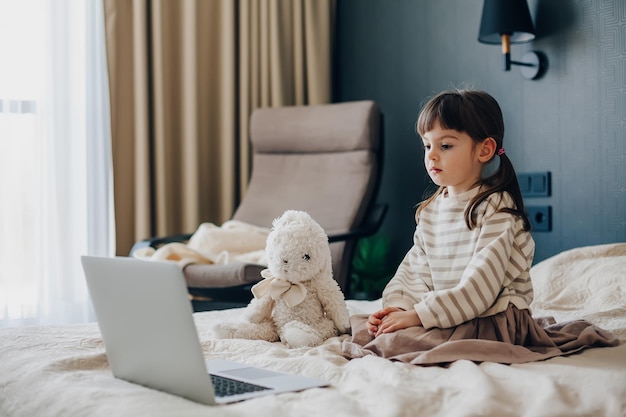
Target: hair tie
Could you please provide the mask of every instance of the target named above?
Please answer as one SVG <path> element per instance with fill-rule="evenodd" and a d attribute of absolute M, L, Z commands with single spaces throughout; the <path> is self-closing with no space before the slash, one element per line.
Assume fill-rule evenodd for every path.
<path fill-rule="evenodd" d="M 506 153 L 504 148 L 501 148 L 497 151 L 497 155 L 500 156 Z"/>

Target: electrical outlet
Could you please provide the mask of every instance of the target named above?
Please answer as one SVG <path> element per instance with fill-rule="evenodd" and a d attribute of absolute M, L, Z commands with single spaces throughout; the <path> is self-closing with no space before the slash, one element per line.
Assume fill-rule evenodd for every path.
<path fill-rule="evenodd" d="M 523 197 L 548 197 L 551 193 L 551 172 L 539 172 L 537 173 L 520 173 L 518 176 L 518 181 L 520 188 Z"/>
<path fill-rule="evenodd" d="M 543 232 L 551 231 L 552 222 L 551 211 L 551 206 L 527 206 L 526 208 L 529 219 L 531 223 L 531 231 L 545 231 Z"/>

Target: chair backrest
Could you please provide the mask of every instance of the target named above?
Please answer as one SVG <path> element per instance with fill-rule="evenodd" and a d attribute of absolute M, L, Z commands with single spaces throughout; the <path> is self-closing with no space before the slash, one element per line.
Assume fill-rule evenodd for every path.
<path fill-rule="evenodd" d="M 291 209 L 307 211 L 329 234 L 345 233 L 360 224 L 375 200 L 380 176 L 380 151 L 382 147 L 381 118 L 379 107 L 372 101 L 357 101 L 335 104 L 256 109 L 251 116 L 250 135 L 253 149 L 252 172 L 247 192 L 233 216 L 234 219 L 266 227 L 286 210 Z M 345 293 L 349 292 L 349 264 L 355 241 L 331 243 L 334 276 Z"/>

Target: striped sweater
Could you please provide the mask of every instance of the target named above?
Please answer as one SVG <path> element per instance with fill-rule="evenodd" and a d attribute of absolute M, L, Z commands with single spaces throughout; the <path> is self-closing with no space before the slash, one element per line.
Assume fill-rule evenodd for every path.
<path fill-rule="evenodd" d="M 415 308 L 425 328 L 446 328 L 458 325 L 477 317 L 489 316 L 506 310 L 510 303 L 521 309 L 529 308 L 533 293 L 529 272 L 534 254 L 534 242 L 529 232 L 523 230 L 523 223 L 521 219 L 508 213 L 498 212 L 503 207 L 514 207 L 514 202 L 508 193 L 493 193 L 477 209 L 477 226 L 470 231 L 464 221 L 464 211 L 469 201 L 478 193 L 479 186 L 469 191 L 454 197 L 441 194 L 416 217 L 417 225 L 414 237 L 414 243 L 383 292 L 383 306 L 388 307 L 398 307 L 406 310 Z"/>

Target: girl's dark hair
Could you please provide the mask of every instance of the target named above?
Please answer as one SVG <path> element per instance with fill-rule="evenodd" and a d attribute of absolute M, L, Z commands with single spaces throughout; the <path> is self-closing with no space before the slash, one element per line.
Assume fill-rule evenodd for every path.
<path fill-rule="evenodd" d="M 421 136 L 432 129 L 437 121 L 443 129 L 451 129 L 467 133 L 475 142 L 480 143 L 490 137 L 496 141 L 497 147 L 493 157 L 495 158 L 498 150 L 503 149 L 504 127 L 502 111 L 496 100 L 486 92 L 475 90 L 448 90 L 440 93 L 429 100 L 422 109 L 416 123 L 416 131 Z M 487 178 L 480 180 L 481 190 L 469 203 L 464 215 L 468 228 L 473 229 L 476 225 L 476 208 L 493 193 L 509 192 L 515 204 L 515 208 L 504 208 L 500 210 L 520 217 L 523 221 L 525 230 L 530 230 L 530 222 L 525 212 L 523 200 L 513 165 L 504 152 L 500 157 L 500 167 L 494 174 Z M 418 216 L 422 209 L 442 193 L 445 187 L 440 187 L 435 193 L 421 203 L 417 210 Z"/>

